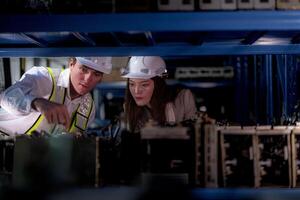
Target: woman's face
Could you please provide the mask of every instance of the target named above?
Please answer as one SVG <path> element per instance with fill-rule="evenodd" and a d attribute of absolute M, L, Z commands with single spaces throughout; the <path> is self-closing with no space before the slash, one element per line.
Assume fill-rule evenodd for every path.
<path fill-rule="evenodd" d="M 146 106 L 150 107 L 150 100 L 151 100 L 154 89 L 154 81 L 151 79 L 136 79 L 132 78 L 130 79 L 129 80 L 129 88 L 130 92 L 133 97 L 135 101 L 138 106 Z"/>

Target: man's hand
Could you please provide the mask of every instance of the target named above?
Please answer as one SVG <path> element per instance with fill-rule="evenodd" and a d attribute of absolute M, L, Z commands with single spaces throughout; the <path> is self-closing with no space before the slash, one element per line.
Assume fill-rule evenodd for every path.
<path fill-rule="evenodd" d="M 68 113 L 67 107 L 65 105 L 52 102 L 42 98 L 37 98 L 33 100 L 32 104 L 32 108 L 40 112 L 44 115 L 48 122 L 49 123 L 61 124 L 65 126 L 68 130 L 70 123 L 70 117 Z"/>

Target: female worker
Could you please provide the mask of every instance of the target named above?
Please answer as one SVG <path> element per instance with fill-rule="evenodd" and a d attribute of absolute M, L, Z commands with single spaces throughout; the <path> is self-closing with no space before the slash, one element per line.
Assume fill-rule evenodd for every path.
<path fill-rule="evenodd" d="M 145 123 L 151 119 L 158 123 L 159 125 L 172 124 L 187 120 L 196 118 L 196 109 L 194 97 L 190 90 L 185 89 L 175 92 L 170 89 L 165 82 L 165 78 L 167 73 L 166 69 L 166 65 L 163 59 L 157 56 L 134 56 L 131 57 L 127 66 L 122 73 L 122 77 L 127 78 L 127 84 L 124 108 L 125 106 L 125 120 L 129 127 L 128 128 L 130 132 L 139 132 L 142 127 L 144 127 Z"/>

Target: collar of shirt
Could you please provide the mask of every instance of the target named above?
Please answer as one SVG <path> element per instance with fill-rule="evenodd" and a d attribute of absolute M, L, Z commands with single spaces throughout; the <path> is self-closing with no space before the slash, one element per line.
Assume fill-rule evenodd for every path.
<path fill-rule="evenodd" d="M 69 87 L 70 83 L 70 70 L 69 68 L 64 70 L 60 73 L 57 83 L 57 85 L 64 88 L 67 88 L 67 96 L 70 100 L 70 91 Z"/>
<path fill-rule="evenodd" d="M 69 82 L 70 76 L 70 70 L 69 68 L 64 70 L 60 73 L 57 83 L 57 85 L 65 88 L 69 88 L 70 80 Z"/>
<path fill-rule="evenodd" d="M 67 96 L 66 96 L 71 102 L 70 93 L 70 69 L 68 68 L 64 70 L 60 73 L 57 83 L 58 86 L 63 87 L 67 89 Z M 79 97 L 73 100 L 72 102 L 80 102 L 80 101 L 82 97 L 83 96 Z"/>
<path fill-rule="evenodd" d="M 64 70 L 60 73 L 60 74 L 57 81 L 57 85 L 65 88 L 69 88 L 70 82 L 70 70 L 69 68 Z"/>

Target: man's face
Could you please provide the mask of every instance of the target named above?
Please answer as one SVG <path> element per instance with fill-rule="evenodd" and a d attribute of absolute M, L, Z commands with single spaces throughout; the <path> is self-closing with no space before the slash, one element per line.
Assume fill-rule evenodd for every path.
<path fill-rule="evenodd" d="M 70 78 L 73 88 L 77 94 L 78 95 L 84 95 L 91 91 L 97 84 L 101 82 L 103 75 L 103 73 L 87 67 L 83 65 L 82 65 L 78 62 L 71 62 L 69 68 L 70 66 Z"/>

